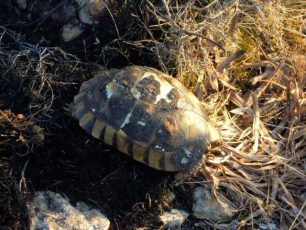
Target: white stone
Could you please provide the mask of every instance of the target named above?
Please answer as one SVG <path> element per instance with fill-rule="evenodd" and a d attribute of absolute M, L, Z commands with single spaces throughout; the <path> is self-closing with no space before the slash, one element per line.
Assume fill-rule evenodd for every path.
<path fill-rule="evenodd" d="M 189 215 L 190 214 L 184 211 L 185 210 L 175 209 L 171 209 L 170 212 L 165 212 L 159 217 L 160 219 L 163 223 L 165 229 L 181 229 L 181 225 L 182 225 Z"/>
<path fill-rule="evenodd" d="M 193 213 L 194 216 L 200 219 L 207 219 L 213 221 L 226 222 L 231 221 L 231 220 L 237 211 L 237 210 L 233 208 L 232 204 L 225 200 L 226 199 L 218 200 L 214 197 L 209 190 L 204 188 L 205 187 L 198 187 L 196 188 L 195 188 L 193 196 L 194 196 Z"/>
<path fill-rule="evenodd" d="M 105 230 L 109 229 L 110 221 L 100 211 L 96 209 L 92 209 L 83 202 L 78 202 L 75 207 L 70 204 L 68 200 L 64 198 L 59 194 L 49 191 L 44 191 L 40 192 L 36 192 L 34 198 L 28 205 L 28 212 L 29 216 L 30 230 L 57 230 L 61 229 L 70 230 L 76 229 L 81 230 Z"/>
<path fill-rule="evenodd" d="M 62 31 L 62 36 L 64 41 L 67 42 L 71 41 L 72 40 L 77 37 L 85 31 L 80 27 L 78 26 L 74 26 L 70 23 L 69 23 L 65 25 L 64 24 Z"/>
<path fill-rule="evenodd" d="M 92 23 L 93 25 L 93 21 L 91 16 L 89 12 L 89 8 L 87 3 L 86 5 L 82 7 L 79 11 L 78 16 L 79 14 L 79 18 L 83 23 L 91 25 Z"/>
<path fill-rule="evenodd" d="M 98 21 L 94 19 L 96 19 L 105 12 L 108 5 L 110 4 L 109 1 L 105 0 L 75 0 L 81 8 L 80 7 L 79 14 L 79 18 L 83 23 L 88 24 L 90 25 L 94 23 L 98 23 Z"/>

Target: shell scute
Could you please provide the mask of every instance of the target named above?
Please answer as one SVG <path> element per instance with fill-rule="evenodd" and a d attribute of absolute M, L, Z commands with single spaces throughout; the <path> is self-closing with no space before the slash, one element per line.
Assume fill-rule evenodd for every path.
<path fill-rule="evenodd" d="M 100 111 L 100 115 L 103 116 L 106 121 L 110 124 L 118 129 L 122 126 L 127 116 L 133 111 L 135 106 L 136 106 L 136 100 L 129 91 L 127 91 L 124 87 L 120 86 L 116 90 L 111 96 Z"/>
<path fill-rule="evenodd" d="M 144 103 L 140 103 L 135 106 L 135 107 L 131 113 L 131 115 L 128 122 L 121 128 L 124 132 L 129 134 L 129 138 L 133 140 L 139 141 L 147 144 L 151 142 L 152 137 L 155 133 L 153 131 L 158 124 L 158 120 L 153 116 L 146 110 L 146 104 Z"/>

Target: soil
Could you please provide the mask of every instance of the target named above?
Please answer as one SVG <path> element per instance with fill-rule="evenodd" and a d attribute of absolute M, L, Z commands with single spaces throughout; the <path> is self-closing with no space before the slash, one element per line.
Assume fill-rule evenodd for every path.
<path fill-rule="evenodd" d="M 35 191 L 48 190 L 63 194 L 73 202 L 82 201 L 104 211 L 111 221 L 111 229 L 133 229 L 143 227 L 150 229 L 158 229 L 162 227 L 157 217 L 163 212 L 175 208 L 181 208 L 191 213 L 192 199 L 191 194 L 192 186 L 183 185 L 174 186 L 173 174 L 156 171 L 134 161 L 121 153 L 86 134 L 65 112 L 64 108 L 66 104 L 71 102 L 83 81 L 92 77 L 92 72 L 102 68 L 119 68 L 132 64 L 158 67 L 158 62 L 154 52 L 148 48 L 151 44 L 137 46 L 137 41 L 151 38 L 140 22 L 150 24 L 152 19 L 143 13 L 143 1 L 119 1 L 113 17 L 105 16 L 102 23 L 94 26 L 84 25 L 86 32 L 71 42 L 63 42 L 60 31 L 63 25 L 53 20 L 50 14 L 75 1 L 43 1 L 29 0 L 27 8 L 23 10 L 17 7 L 15 1 L 1 1 L 0 6 L 0 122 L 0 229 L 28 229 L 26 204 Z M 152 32 L 156 40 L 161 39 L 161 32 L 157 30 Z M 185 223 L 185 228 L 192 229 L 192 219 Z M 170 201 L 171 193 L 175 194 L 175 201 Z M 116 20 L 116 28 L 112 21 Z"/>

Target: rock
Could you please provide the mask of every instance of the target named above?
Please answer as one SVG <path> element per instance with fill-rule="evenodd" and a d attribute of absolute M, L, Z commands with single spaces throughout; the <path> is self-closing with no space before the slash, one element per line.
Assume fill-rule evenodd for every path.
<path fill-rule="evenodd" d="M 79 16 L 80 21 L 86 24 L 90 24 L 89 25 L 93 24 L 93 21 L 89 12 L 89 8 L 87 3 L 85 6 L 84 6 L 80 9 L 78 14 Z"/>
<path fill-rule="evenodd" d="M 79 5 L 81 7 L 79 11 L 79 17 L 82 22 L 86 24 L 93 24 L 93 22 L 98 23 L 101 18 L 107 10 L 107 8 L 110 4 L 110 1 L 108 0 L 75 0 Z"/>
<path fill-rule="evenodd" d="M 89 0 L 88 9 L 90 14 L 94 20 L 95 21 L 99 21 L 104 14 L 107 10 L 107 6 L 108 8 L 111 3 L 110 0 Z"/>
<path fill-rule="evenodd" d="M 207 219 L 218 222 L 227 222 L 231 220 L 237 211 L 229 202 L 224 199 L 222 199 L 222 201 L 217 200 L 211 193 L 211 192 L 203 187 L 198 187 L 194 189 L 194 194 L 193 215 L 196 217 L 200 219 Z"/>
<path fill-rule="evenodd" d="M 84 28 L 83 30 L 80 26 L 77 25 L 75 26 L 70 23 L 69 23 L 65 25 L 64 24 L 62 31 L 62 37 L 65 42 L 68 42 L 72 40 L 77 37 L 84 32 Z"/>
<path fill-rule="evenodd" d="M 109 229 L 110 223 L 108 219 L 97 209 L 90 209 L 85 203 L 81 202 L 77 203 L 76 207 L 72 206 L 67 199 L 64 198 L 59 194 L 49 191 L 43 191 L 41 192 L 36 192 L 34 198 L 28 205 L 29 220 L 30 226 L 30 230 L 61 230 L 59 229 L 71 230 L 75 229 L 82 230 L 105 230 Z"/>
<path fill-rule="evenodd" d="M 173 209 L 169 212 L 165 212 L 159 217 L 160 219 L 163 223 L 165 229 L 181 229 L 181 226 L 186 219 L 189 215 L 188 213 L 182 210 L 178 209 Z"/>
<path fill-rule="evenodd" d="M 23 10 L 27 8 L 27 0 L 16 0 L 17 5 L 20 9 L 24 9 Z"/>

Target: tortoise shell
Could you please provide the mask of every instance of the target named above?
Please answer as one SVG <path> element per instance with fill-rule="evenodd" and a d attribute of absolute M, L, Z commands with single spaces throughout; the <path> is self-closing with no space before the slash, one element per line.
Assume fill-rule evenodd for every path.
<path fill-rule="evenodd" d="M 188 171 L 198 162 L 206 151 L 209 142 L 219 139 L 218 133 L 207 121 L 201 104 L 195 96 L 177 80 L 157 70 L 148 67 L 130 66 L 120 70 L 114 69 L 100 72 L 90 80 L 83 83 L 78 94 L 70 105 L 69 110 L 72 117 L 78 120 L 80 125 L 86 132 L 130 156 L 134 159 L 158 170 L 173 171 Z"/>

